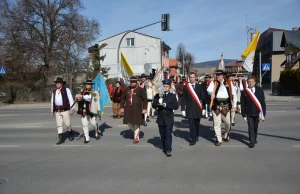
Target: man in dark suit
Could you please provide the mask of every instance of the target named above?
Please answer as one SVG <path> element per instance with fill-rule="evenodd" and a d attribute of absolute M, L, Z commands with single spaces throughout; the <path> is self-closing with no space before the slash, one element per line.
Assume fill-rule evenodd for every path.
<path fill-rule="evenodd" d="M 205 96 L 203 89 L 200 85 L 196 83 L 196 74 L 192 72 L 189 76 L 190 82 L 184 86 L 182 100 L 181 109 L 183 117 L 184 117 L 188 118 L 189 122 L 190 136 L 191 140 L 190 145 L 195 145 L 198 140 L 199 136 L 200 119 L 202 116 L 202 110 L 205 106 L 204 102 Z"/>
<path fill-rule="evenodd" d="M 266 114 L 266 108 L 264 92 L 261 87 L 257 86 L 255 86 L 256 82 L 254 77 L 249 77 L 248 80 L 248 88 L 244 85 L 244 89 L 241 94 L 241 113 L 244 119 L 247 121 L 248 125 L 248 130 L 250 143 L 249 148 L 253 148 L 257 142 L 257 137 L 258 125 L 259 121 L 263 121 Z"/>
<path fill-rule="evenodd" d="M 171 82 L 170 80 L 164 80 L 163 83 L 164 91 L 163 93 L 159 93 L 155 95 L 152 106 L 153 108 L 157 109 L 157 121 L 156 121 L 158 125 L 161 138 L 161 141 L 164 153 L 169 157 L 171 156 L 172 148 L 172 135 L 174 120 L 174 111 L 172 110 L 177 110 L 178 108 L 178 102 L 175 94 L 169 92 L 170 88 Z"/>

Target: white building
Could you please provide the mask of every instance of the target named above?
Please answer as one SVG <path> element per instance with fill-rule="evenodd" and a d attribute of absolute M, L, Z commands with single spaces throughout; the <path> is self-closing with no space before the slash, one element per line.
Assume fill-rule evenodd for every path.
<path fill-rule="evenodd" d="M 130 32 L 124 37 L 120 46 L 120 52 L 123 52 L 135 75 L 139 75 L 143 73 L 149 76 L 151 72 L 152 74 L 152 69 L 160 69 L 164 63 L 164 59 L 168 53 L 171 48 L 158 38 L 154 37 L 144 34 L 136 32 Z M 117 52 L 119 43 L 122 37 L 126 32 L 124 32 L 100 41 L 98 44 L 100 45 L 106 42 L 107 46 L 103 48 L 100 52 L 101 56 L 106 54 L 106 57 L 102 63 L 102 67 L 110 68 L 109 73 L 109 78 L 117 77 Z M 121 61 L 121 57 L 120 55 L 119 61 Z"/>

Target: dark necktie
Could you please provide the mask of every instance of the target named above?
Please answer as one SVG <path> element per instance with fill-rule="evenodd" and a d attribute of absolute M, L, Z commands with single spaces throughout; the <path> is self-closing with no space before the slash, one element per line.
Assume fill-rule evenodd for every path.
<path fill-rule="evenodd" d="M 192 85 L 193 89 L 195 89 L 195 85 Z"/>
<path fill-rule="evenodd" d="M 251 92 L 254 93 L 253 88 L 251 88 Z"/>

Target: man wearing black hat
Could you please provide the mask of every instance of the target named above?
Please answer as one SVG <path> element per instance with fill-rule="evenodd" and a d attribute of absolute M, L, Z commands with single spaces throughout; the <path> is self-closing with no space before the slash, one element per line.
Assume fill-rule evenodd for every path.
<path fill-rule="evenodd" d="M 208 94 L 207 89 L 210 84 L 211 80 L 210 82 L 211 76 L 209 74 L 205 74 L 204 78 L 204 82 L 201 85 L 205 94 L 205 99 L 204 101 L 205 105 L 204 109 L 205 108 L 203 112 L 204 115 L 203 115 L 206 119 L 206 115 L 211 117 L 212 115 L 210 108 L 210 102 L 211 96 Z"/>
<path fill-rule="evenodd" d="M 178 102 L 175 94 L 171 93 L 170 90 L 171 81 L 169 80 L 164 80 L 163 83 L 164 91 L 163 93 L 161 92 L 155 95 L 154 100 L 152 106 L 153 108 L 157 109 L 158 114 L 157 115 L 157 121 L 156 121 L 158 125 L 161 138 L 162 147 L 165 154 L 169 157 L 171 156 L 172 148 L 172 135 L 174 120 L 174 115 L 173 111 L 178 109 Z"/>
<path fill-rule="evenodd" d="M 143 115 L 147 113 L 147 105 L 148 103 L 145 90 L 142 88 L 138 86 L 137 81 L 138 81 L 136 77 L 132 76 L 130 79 L 130 86 L 124 89 L 122 96 L 120 106 L 121 110 L 120 108 L 121 113 L 124 112 L 124 118 L 123 122 L 124 124 L 128 124 L 129 128 L 134 132 L 134 139 L 133 143 L 135 144 L 139 142 L 140 126 L 144 124 L 144 120 Z"/>
<path fill-rule="evenodd" d="M 191 72 L 189 76 L 190 83 L 188 83 L 184 86 L 183 91 L 181 109 L 183 117 L 184 117 L 188 118 L 189 122 L 190 136 L 191 139 L 190 144 L 191 146 L 195 145 L 198 140 L 199 136 L 200 124 L 200 120 L 202 117 L 202 110 L 204 109 L 205 105 L 204 103 L 205 99 L 205 95 L 202 87 L 195 81 L 197 75 L 193 72 Z"/>
<path fill-rule="evenodd" d="M 178 98 L 179 106 L 181 106 L 182 97 L 183 93 L 183 88 L 186 84 L 187 83 L 186 81 L 186 77 L 184 76 L 181 77 L 181 82 L 178 83 L 176 89 L 176 93 L 178 94 Z"/>
<path fill-rule="evenodd" d="M 215 133 L 217 137 L 217 139 L 215 143 L 216 146 L 220 146 L 222 143 L 222 139 L 221 128 L 222 120 L 225 124 L 225 131 L 224 138 L 226 142 L 230 141 L 231 119 L 231 109 L 236 106 L 236 95 L 232 87 L 232 84 L 230 80 L 225 80 L 224 77 L 227 74 L 222 70 L 218 70 L 214 73 L 216 74 L 216 79 L 213 83 L 212 81 L 207 89 L 207 90 L 211 97 L 212 103 L 211 101 L 213 115 L 214 127 Z"/>
<path fill-rule="evenodd" d="M 100 118 L 101 117 L 100 110 L 100 106 L 99 99 L 100 101 L 99 93 L 91 87 L 93 83 L 92 80 L 88 80 L 83 84 L 85 84 L 85 88 L 81 91 L 81 93 L 76 95 L 76 99 L 78 107 L 76 109 L 78 109 L 77 114 L 81 115 L 81 121 L 82 123 L 85 140 L 84 142 L 85 144 L 89 143 L 90 139 L 89 132 L 89 125 L 93 126 L 95 133 L 96 140 L 100 139 L 99 130 L 98 130 L 96 118 L 98 117 Z"/>
<path fill-rule="evenodd" d="M 54 117 L 55 115 L 57 125 L 57 129 L 59 140 L 56 144 L 58 145 L 64 143 L 63 132 L 63 123 L 65 124 L 69 131 L 69 139 L 70 141 L 74 140 L 74 136 L 71 125 L 70 118 L 70 114 L 72 114 L 71 106 L 74 102 L 72 95 L 70 90 L 63 85 L 66 83 L 62 78 L 58 77 L 54 82 L 56 85 L 56 89 L 52 91 L 51 104 L 51 112 Z"/>

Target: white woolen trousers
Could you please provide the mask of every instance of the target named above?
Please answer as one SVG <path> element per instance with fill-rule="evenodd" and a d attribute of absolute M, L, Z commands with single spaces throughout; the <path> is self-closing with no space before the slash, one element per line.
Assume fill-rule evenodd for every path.
<path fill-rule="evenodd" d="M 129 128 L 134 132 L 134 139 L 135 139 L 139 140 L 140 128 L 141 127 L 137 125 L 133 125 L 129 123 L 128 124 Z"/>
<path fill-rule="evenodd" d="M 216 134 L 218 142 L 222 142 L 222 137 L 221 128 L 222 120 L 224 121 L 225 125 L 225 132 L 224 137 L 226 138 L 230 129 L 230 112 L 229 110 L 226 116 L 226 117 L 221 113 L 218 115 L 216 115 L 215 111 L 211 111 L 213 112 L 214 130 Z"/>
<path fill-rule="evenodd" d="M 63 124 L 65 124 L 65 125 L 68 129 L 69 130 L 73 129 L 71 127 L 70 117 L 70 113 L 69 111 L 65 111 L 63 112 L 55 112 L 55 115 L 57 127 L 58 134 L 64 133 L 63 132 Z"/>
<path fill-rule="evenodd" d="M 95 135 L 96 133 L 96 137 L 97 135 L 98 137 L 97 128 L 96 116 L 93 116 L 91 119 L 91 117 L 87 115 L 87 116 L 81 118 L 82 125 L 83 127 L 83 131 L 87 142 L 88 141 L 90 140 L 89 131 L 89 126 L 93 126 L 91 127 L 96 131 Z"/>

